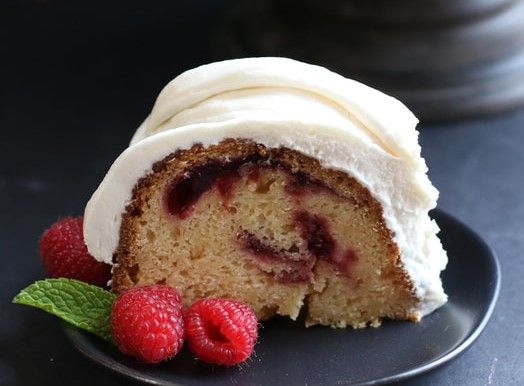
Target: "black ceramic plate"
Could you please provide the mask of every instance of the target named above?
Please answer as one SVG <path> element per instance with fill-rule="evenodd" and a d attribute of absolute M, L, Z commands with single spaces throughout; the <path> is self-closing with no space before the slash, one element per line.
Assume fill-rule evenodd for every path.
<path fill-rule="evenodd" d="M 156 366 L 139 364 L 135 361 L 120 354 L 116 348 L 92 335 L 64 324 L 65 331 L 79 351 L 96 362 L 126 376 L 158 385 L 252 385 L 285 384 L 289 385 L 378 384 L 407 378 L 440 366 L 458 355 L 471 345 L 485 326 L 492 312 L 498 293 L 501 278 L 495 254 L 478 235 L 449 215 L 437 210 L 433 214 L 441 229 L 440 237 L 449 256 L 449 264 L 442 276 L 445 289 L 449 296 L 448 303 L 418 323 L 386 321 L 380 328 L 369 328 L 361 330 L 344 329 L 336 330 L 324 327 L 305 328 L 284 318 L 274 319 L 263 324 L 255 354 L 246 364 L 232 368 L 205 365 L 195 360 L 186 347 L 175 359 Z"/>

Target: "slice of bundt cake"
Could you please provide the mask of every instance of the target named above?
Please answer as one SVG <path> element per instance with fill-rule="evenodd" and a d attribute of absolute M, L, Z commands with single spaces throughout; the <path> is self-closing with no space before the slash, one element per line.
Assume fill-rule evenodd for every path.
<path fill-rule="evenodd" d="M 84 234 L 88 249 L 96 259 L 113 264 L 112 290 L 119 292 L 127 288 L 161 282 L 179 289 L 187 305 L 201 297 L 228 297 L 250 303 L 260 320 L 279 314 L 295 319 L 304 307 L 307 325 L 320 324 L 336 327 L 378 325 L 383 318 L 417 320 L 446 302 L 439 275 L 448 260 L 436 235 L 438 227 L 427 215 L 439 195 L 426 176 L 426 169 L 417 141 L 416 118 L 398 101 L 357 82 L 348 80 L 323 68 L 281 58 L 252 58 L 213 63 L 184 73 L 169 83 L 159 96 L 151 114 L 134 135 L 131 146 L 120 155 L 89 202 L 85 211 Z"/>

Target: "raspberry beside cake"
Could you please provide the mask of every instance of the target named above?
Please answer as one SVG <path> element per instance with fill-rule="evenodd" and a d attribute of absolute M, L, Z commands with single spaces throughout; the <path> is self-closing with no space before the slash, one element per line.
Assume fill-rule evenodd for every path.
<path fill-rule="evenodd" d="M 439 275 L 448 260 L 436 235 L 438 229 L 427 213 L 436 205 L 437 191 L 430 183 L 417 141 L 416 119 L 401 103 L 377 91 L 318 67 L 282 58 L 250 58 L 215 63 L 186 72 L 167 85 L 158 98 L 152 112 L 133 137 L 132 144 L 118 157 L 85 209 L 84 235 L 89 251 L 96 259 L 113 264 L 112 290 L 119 292 L 130 287 L 163 282 L 178 289 L 187 304 L 201 297 L 227 297 L 249 303 L 261 320 L 278 313 L 295 319 L 304 307 L 307 325 L 319 324 L 337 327 L 378 325 L 383 318 L 417 320 L 446 302 Z"/>

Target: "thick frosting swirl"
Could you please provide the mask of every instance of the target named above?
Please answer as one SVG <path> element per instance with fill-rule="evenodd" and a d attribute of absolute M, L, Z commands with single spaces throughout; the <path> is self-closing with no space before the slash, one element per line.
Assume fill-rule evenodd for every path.
<path fill-rule="evenodd" d="M 207 146 L 228 138 L 249 139 L 269 147 L 287 147 L 318 159 L 323 166 L 344 171 L 365 186 L 382 205 L 384 219 L 401 251 L 401 259 L 421 300 L 417 313 L 423 316 L 446 302 L 439 272 L 445 268 L 447 257 L 436 235 L 439 227 L 428 217 L 428 211 L 436 206 L 438 193 L 426 176 L 427 169 L 418 144 L 417 119 L 401 102 L 376 90 L 320 67 L 284 58 L 249 58 L 212 63 L 183 73 L 168 84 L 159 95 L 151 113 L 133 136 L 131 144 L 116 160 L 86 207 L 84 219 L 84 236 L 90 253 L 98 260 L 109 263 L 118 244 L 121 218 L 137 180 L 151 172 L 152 164 L 178 149 L 187 149 L 197 142 Z"/>

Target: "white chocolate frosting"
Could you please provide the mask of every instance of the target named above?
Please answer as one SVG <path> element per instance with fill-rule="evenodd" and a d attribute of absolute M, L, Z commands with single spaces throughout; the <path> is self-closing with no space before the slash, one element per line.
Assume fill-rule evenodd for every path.
<path fill-rule="evenodd" d="M 384 219 L 401 251 L 401 260 L 411 279 L 421 301 L 415 313 L 422 317 L 447 302 L 439 275 L 447 263 L 447 257 L 437 236 L 438 226 L 428 217 L 428 211 L 436 206 L 438 194 L 426 175 L 427 168 L 421 156 L 415 117 L 401 102 L 361 83 L 345 78 L 326 69 L 284 58 L 248 58 L 212 63 L 183 73 L 168 84 L 159 95 L 151 113 L 137 130 L 128 148 L 117 158 L 87 205 L 84 218 L 84 236 L 89 252 L 98 260 L 111 264 L 113 254 L 118 245 L 122 214 L 131 199 L 133 188 L 139 179 L 151 172 L 153 164 L 179 149 L 187 149 L 197 142 L 207 147 L 226 138 L 248 139 L 269 147 L 286 147 L 317 159 L 324 167 L 344 171 L 366 187 L 382 206 Z"/>

